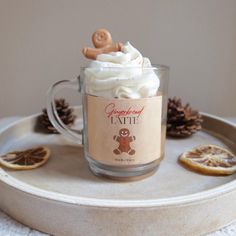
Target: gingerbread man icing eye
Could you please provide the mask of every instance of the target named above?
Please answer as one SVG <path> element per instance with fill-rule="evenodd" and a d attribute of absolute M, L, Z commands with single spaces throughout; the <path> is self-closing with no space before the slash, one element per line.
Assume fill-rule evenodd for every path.
<path fill-rule="evenodd" d="M 92 40 L 95 47 L 96 48 L 101 48 L 112 44 L 112 38 L 110 33 L 105 29 L 98 29 L 92 36 Z"/>

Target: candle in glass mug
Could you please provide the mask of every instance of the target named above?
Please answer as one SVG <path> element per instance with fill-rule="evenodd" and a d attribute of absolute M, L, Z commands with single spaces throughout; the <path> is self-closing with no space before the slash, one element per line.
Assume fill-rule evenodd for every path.
<path fill-rule="evenodd" d="M 124 44 L 118 43 L 114 44 L 109 33 L 105 30 L 98 30 L 93 36 L 93 41 L 96 48 L 86 48 L 82 51 L 86 57 L 92 60 L 87 67 L 81 68 L 80 81 L 65 81 L 53 86 L 49 93 L 48 113 L 52 122 L 60 132 L 75 141 L 79 142 L 79 136 L 70 130 L 59 120 L 53 105 L 53 99 L 55 88 L 67 86 L 74 87 L 79 84 L 83 100 L 83 121 L 84 125 L 83 132 L 83 139 L 84 155 L 93 173 L 113 178 L 126 180 L 135 177 L 146 176 L 154 172 L 157 168 L 164 155 L 164 149 L 166 126 L 167 90 L 168 85 L 169 69 L 167 66 L 157 65 L 152 65 L 149 59 L 142 56 L 142 54 L 128 42 Z M 103 44 L 99 41 L 106 41 Z"/>

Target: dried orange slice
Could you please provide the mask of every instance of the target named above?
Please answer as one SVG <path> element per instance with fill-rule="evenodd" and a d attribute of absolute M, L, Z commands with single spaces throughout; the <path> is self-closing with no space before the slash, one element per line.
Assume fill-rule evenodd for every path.
<path fill-rule="evenodd" d="M 234 154 L 227 150 L 218 146 L 214 145 L 203 145 L 198 147 L 184 153 L 179 157 L 179 160 L 188 167 L 194 170 L 205 174 L 220 175 L 228 175 L 232 174 L 236 172 L 236 157 Z"/>
<path fill-rule="evenodd" d="M 50 154 L 50 149 L 46 147 L 42 146 L 38 147 L 22 151 L 16 151 L 10 152 L 4 155 L 0 156 L 0 165 L 1 165 L 8 168 L 16 170 L 30 170 L 38 167 L 41 166 L 46 163 L 49 158 Z"/>

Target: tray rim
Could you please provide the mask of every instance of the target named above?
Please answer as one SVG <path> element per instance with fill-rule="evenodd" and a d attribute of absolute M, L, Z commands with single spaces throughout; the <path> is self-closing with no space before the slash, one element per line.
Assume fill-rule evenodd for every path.
<path fill-rule="evenodd" d="M 173 207 L 177 207 L 185 205 L 194 204 L 211 199 L 213 199 L 233 191 L 236 190 L 236 179 L 225 184 L 206 190 L 192 194 L 175 197 L 162 198 L 158 199 L 142 200 L 122 200 L 100 199 L 86 197 L 72 196 L 41 189 L 39 188 L 23 182 L 13 177 L 6 172 L 0 166 L 0 182 L 17 190 L 36 197 L 54 201 L 83 206 L 89 207 L 124 208 L 152 208 L 159 207 L 164 208 Z M 0 129 L 0 135 L 8 130 L 8 129 L 21 122 L 25 122 L 28 120 L 36 119 L 41 113 L 38 113 L 33 115 L 21 118 L 13 122 L 2 129 Z M 203 118 L 206 117 L 225 123 L 236 129 L 236 124 L 223 118 L 213 115 L 207 113 L 201 112 Z M 82 109 L 82 106 L 78 106 L 78 109 Z"/>

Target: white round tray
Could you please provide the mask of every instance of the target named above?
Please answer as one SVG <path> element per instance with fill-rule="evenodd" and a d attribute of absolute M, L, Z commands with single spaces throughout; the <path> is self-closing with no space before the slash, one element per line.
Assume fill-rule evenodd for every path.
<path fill-rule="evenodd" d="M 0 153 L 40 145 L 47 145 L 52 149 L 52 155 L 50 161 L 44 166 L 38 169 L 30 171 L 11 171 L 0 168 L 0 208 L 17 220 L 31 227 L 50 234 L 64 236 L 89 235 L 116 236 L 133 236 L 200 235 L 217 229 L 236 219 L 236 191 L 236 184 L 235 175 L 224 177 L 207 176 L 189 171 L 178 164 L 177 159 L 182 152 L 200 144 L 215 144 L 225 147 L 236 153 L 236 126 L 219 118 L 204 114 L 204 130 L 187 139 L 168 139 L 166 145 L 166 155 L 158 171 L 151 177 L 136 182 L 118 182 L 96 177 L 90 172 L 84 159 L 82 149 L 74 144 L 68 142 L 60 135 L 54 135 L 44 134 L 35 128 L 37 115 L 20 120 L 0 132 Z M 77 126 L 82 126 L 81 108 L 77 108 L 78 118 Z"/>

